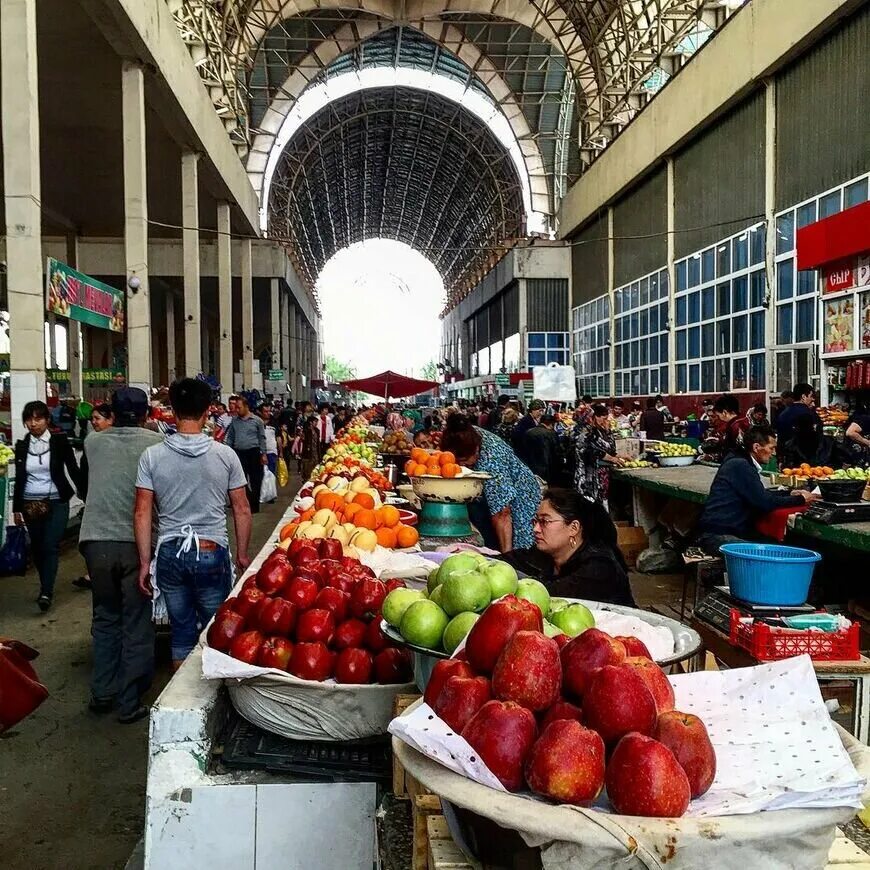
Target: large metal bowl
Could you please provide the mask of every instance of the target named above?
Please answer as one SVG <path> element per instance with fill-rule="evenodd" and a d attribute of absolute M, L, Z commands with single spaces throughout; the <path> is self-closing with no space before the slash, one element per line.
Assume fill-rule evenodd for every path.
<path fill-rule="evenodd" d="M 464 504 L 472 501 L 482 495 L 484 483 L 492 477 L 488 474 L 481 472 L 473 472 L 460 477 L 448 478 L 425 475 L 410 478 L 414 493 L 423 501 L 447 504 Z"/>
<path fill-rule="evenodd" d="M 678 467 L 691 465 L 696 461 L 696 456 L 664 456 L 660 455 L 657 457 L 659 464 L 663 467 Z"/>

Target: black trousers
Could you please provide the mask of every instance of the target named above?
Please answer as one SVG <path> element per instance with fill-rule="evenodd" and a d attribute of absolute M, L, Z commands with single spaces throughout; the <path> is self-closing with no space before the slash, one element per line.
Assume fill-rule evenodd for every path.
<path fill-rule="evenodd" d="M 264 468 L 262 461 L 262 453 L 256 448 L 245 450 L 235 450 L 238 456 L 249 483 L 247 494 L 252 514 L 258 513 L 260 509 L 260 499 Z"/>

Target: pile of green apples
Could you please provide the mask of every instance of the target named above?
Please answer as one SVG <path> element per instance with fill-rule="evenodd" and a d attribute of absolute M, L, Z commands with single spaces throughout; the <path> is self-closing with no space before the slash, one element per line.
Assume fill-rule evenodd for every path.
<path fill-rule="evenodd" d="M 5 444 L 0 444 L 0 467 L 5 467 L 14 460 L 14 450 Z"/>
<path fill-rule="evenodd" d="M 826 478 L 828 480 L 847 480 L 870 481 L 870 469 L 866 469 L 854 467 L 847 469 L 838 469 Z"/>
<path fill-rule="evenodd" d="M 643 468 L 647 468 L 654 467 L 654 463 L 644 460 L 629 460 L 624 463 L 622 467 L 632 469 Z"/>
<path fill-rule="evenodd" d="M 544 618 L 544 633 L 551 637 L 562 635 L 573 637 L 595 625 L 594 615 L 583 604 L 551 597 L 543 583 L 531 578 L 520 579 L 512 565 L 474 553 L 458 553 L 449 557 L 429 575 L 426 591 L 398 588 L 389 593 L 383 603 L 382 614 L 387 623 L 397 629 L 405 640 L 420 647 L 452 654 L 490 603 L 506 595 L 528 600 L 539 608 Z"/>
<path fill-rule="evenodd" d="M 666 442 L 660 442 L 656 451 L 660 456 L 668 458 L 673 457 L 695 456 L 697 452 L 696 448 L 690 445 L 684 444 L 677 444 Z"/>

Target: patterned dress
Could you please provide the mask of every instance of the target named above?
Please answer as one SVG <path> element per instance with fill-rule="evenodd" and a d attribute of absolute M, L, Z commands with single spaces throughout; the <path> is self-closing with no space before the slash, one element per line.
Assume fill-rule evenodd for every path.
<path fill-rule="evenodd" d="M 476 428 L 482 439 L 480 454 L 473 470 L 487 472 L 493 477 L 484 484 L 484 496 L 490 515 L 495 515 L 506 508 L 510 509 L 513 527 L 513 549 L 532 547 L 533 542 L 532 531 L 532 520 L 541 501 L 541 491 L 538 482 L 528 467 L 519 460 L 509 445 L 496 435 L 485 430 Z"/>
<path fill-rule="evenodd" d="M 593 424 L 576 427 L 575 447 L 576 455 L 576 465 L 574 481 L 575 488 L 584 496 L 593 501 L 605 504 L 608 497 L 610 472 L 608 467 L 602 463 L 605 455 L 615 455 L 616 449 L 615 440 L 612 431 L 599 428 Z"/>

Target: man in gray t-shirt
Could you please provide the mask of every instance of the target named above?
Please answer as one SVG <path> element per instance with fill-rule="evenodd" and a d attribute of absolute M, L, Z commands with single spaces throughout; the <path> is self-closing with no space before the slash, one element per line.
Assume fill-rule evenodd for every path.
<path fill-rule="evenodd" d="M 210 389 L 204 382 L 186 378 L 171 385 L 170 400 L 177 420 L 178 432 L 141 454 L 136 484 L 135 531 L 140 563 L 139 584 L 144 593 L 151 595 L 150 566 L 152 556 L 150 526 L 152 506 L 156 504 L 158 516 L 158 548 L 154 578 L 165 599 L 172 630 L 172 657 L 178 668 L 196 644 L 197 637 L 231 589 L 232 576 L 226 520 L 227 497 L 232 507 L 236 536 L 236 564 L 242 572 L 250 563 L 248 552 L 251 529 L 251 514 L 246 493 L 246 477 L 234 450 L 202 434 L 211 399 Z"/>

